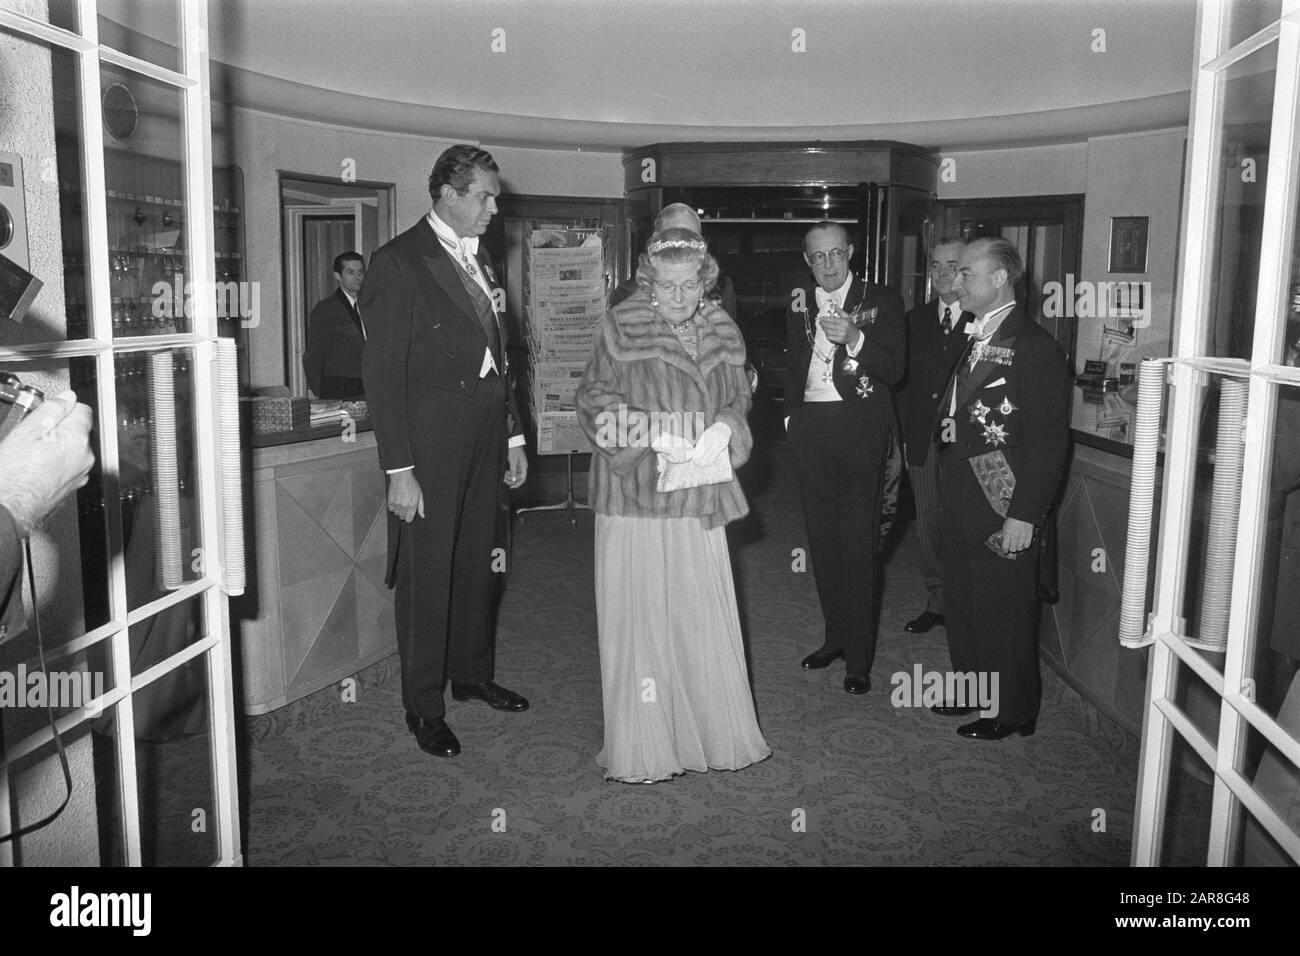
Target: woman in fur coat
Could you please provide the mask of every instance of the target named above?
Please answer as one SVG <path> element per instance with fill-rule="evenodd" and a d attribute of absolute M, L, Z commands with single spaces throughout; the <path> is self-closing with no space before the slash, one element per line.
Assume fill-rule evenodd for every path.
<path fill-rule="evenodd" d="M 757 724 L 748 679 L 724 525 L 747 514 L 748 506 L 733 469 L 746 461 L 753 443 L 746 418 L 751 402 L 743 339 L 737 326 L 717 304 L 704 297 L 719 269 L 699 233 L 674 227 L 652 235 L 638 267 L 639 292 L 610 310 L 601 321 L 595 350 L 576 393 L 577 416 L 594 448 L 588 495 L 596 515 L 595 576 L 604 713 L 604 747 L 597 757 L 608 779 L 639 783 L 659 782 L 687 770 L 739 769 L 771 755 Z"/>

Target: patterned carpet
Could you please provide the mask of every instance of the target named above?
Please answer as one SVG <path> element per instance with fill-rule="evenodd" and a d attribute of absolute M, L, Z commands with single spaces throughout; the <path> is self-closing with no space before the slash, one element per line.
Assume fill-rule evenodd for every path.
<path fill-rule="evenodd" d="M 798 660 L 820 644 L 820 619 L 811 574 L 792 572 L 792 550 L 806 545 L 785 445 L 767 444 L 745 475 L 754 513 L 731 532 L 733 558 L 760 723 L 774 756 L 740 772 L 693 773 L 653 787 L 606 783 L 593 759 L 602 742 L 601 699 L 592 580 L 592 516 L 580 512 L 575 528 L 564 514 L 531 514 L 516 519 L 511 572 L 500 615 L 496 672 L 499 682 L 530 697 L 532 710 L 516 716 L 448 699 L 448 722 L 461 739 L 465 753 L 451 761 L 424 756 L 403 727 L 395 657 L 361 673 L 356 703 L 344 703 L 335 687 L 263 717 L 247 719 L 243 806 L 248 865 L 1128 865 L 1138 747 L 1044 667 L 1045 701 L 1036 736 L 991 743 L 964 740 L 953 733 L 960 720 L 890 705 L 890 674 L 948 667 L 943 631 L 912 637 L 901 628 L 924 604 L 914 531 L 906 529 L 888 565 L 872 691 L 862 698 L 843 693 L 841 665 L 819 672 L 801 671 Z M 1202 864 L 1209 789 L 1185 778 L 1177 790 L 1167 863 Z"/>

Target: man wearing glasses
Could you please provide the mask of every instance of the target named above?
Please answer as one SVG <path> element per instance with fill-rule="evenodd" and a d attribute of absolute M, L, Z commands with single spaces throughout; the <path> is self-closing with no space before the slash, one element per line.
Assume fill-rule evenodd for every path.
<path fill-rule="evenodd" d="M 883 478 L 895 416 L 892 389 L 904 372 L 906 335 L 902 297 L 891 288 L 866 283 L 849 273 L 853 248 L 846 230 L 838 223 L 826 221 L 811 226 L 804 239 L 804 259 L 811 270 L 816 286 L 794 289 L 787 317 L 788 349 L 793 361 L 786 388 L 787 430 L 794 460 L 816 584 L 824 620 L 824 643 L 801 661 L 805 669 L 821 669 L 841 658 L 845 663 L 844 690 L 863 695 L 870 689 L 869 671 L 874 656 L 880 561 L 879 532 Z"/>

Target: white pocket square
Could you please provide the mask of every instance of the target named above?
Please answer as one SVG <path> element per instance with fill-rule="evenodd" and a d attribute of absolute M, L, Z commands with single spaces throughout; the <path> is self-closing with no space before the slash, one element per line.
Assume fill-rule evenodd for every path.
<path fill-rule="evenodd" d="M 1007 384 L 1005 377 L 999 377 L 998 379 L 986 385 L 985 388 L 991 388 Z"/>

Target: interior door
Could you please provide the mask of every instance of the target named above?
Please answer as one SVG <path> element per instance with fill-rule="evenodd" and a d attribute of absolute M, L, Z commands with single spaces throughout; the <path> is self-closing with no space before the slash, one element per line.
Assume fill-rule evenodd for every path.
<path fill-rule="evenodd" d="M 1158 865 L 1166 858 L 1167 828 L 1187 779 L 1180 768 L 1190 763 L 1211 781 L 1209 814 L 1200 826 L 1207 865 L 1300 863 L 1300 602 L 1300 342 L 1300 248 L 1296 230 L 1300 169 L 1300 0 L 1248 4 L 1203 0 L 1199 16 L 1173 357 L 1143 364 L 1144 389 L 1134 450 L 1135 486 L 1127 554 L 1141 559 L 1148 553 L 1150 522 L 1133 517 L 1152 513 L 1152 480 L 1158 450 L 1164 453 L 1153 603 L 1145 614 L 1145 574 L 1126 572 L 1121 640 L 1150 654 L 1132 860 L 1137 865 Z"/>

